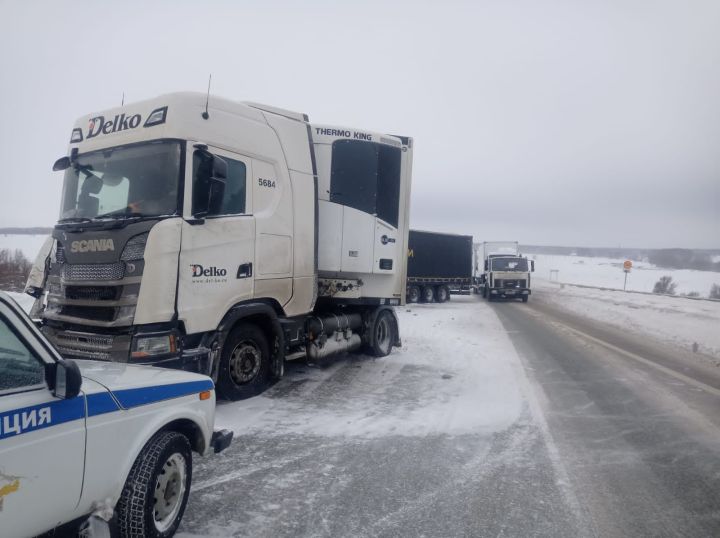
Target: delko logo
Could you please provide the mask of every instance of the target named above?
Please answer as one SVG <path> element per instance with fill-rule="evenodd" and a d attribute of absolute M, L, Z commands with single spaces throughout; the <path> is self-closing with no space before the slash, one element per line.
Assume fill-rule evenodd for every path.
<path fill-rule="evenodd" d="M 92 240 L 87 240 L 73 241 L 71 244 L 71 252 L 75 253 L 94 252 L 115 251 L 113 239 L 94 239 Z"/>
<path fill-rule="evenodd" d="M 85 139 L 91 139 L 103 134 L 105 135 L 118 132 L 135 129 L 140 126 L 143 119 L 141 113 L 129 114 L 121 113 L 106 121 L 105 115 L 100 115 L 93 117 L 88 120 L 87 132 L 84 136 L 82 128 L 78 127 L 74 128 L 72 132 L 70 142 L 75 143 L 81 142 Z M 165 123 L 167 116 L 168 106 L 164 106 L 154 110 L 148 115 L 143 124 L 143 128 L 151 127 Z"/>
<path fill-rule="evenodd" d="M 142 119 L 140 114 L 135 114 L 127 117 L 124 113 L 116 116 L 111 120 L 105 121 L 105 117 L 101 115 L 93 118 L 89 120 L 88 128 L 87 139 L 93 138 L 101 134 L 108 134 L 125 130 L 137 128 L 139 126 Z"/>
<path fill-rule="evenodd" d="M 204 267 L 203 265 L 197 264 L 190 264 L 191 270 L 192 282 L 211 283 L 221 283 L 227 281 L 227 270 L 223 268 L 219 268 L 215 266 Z"/>

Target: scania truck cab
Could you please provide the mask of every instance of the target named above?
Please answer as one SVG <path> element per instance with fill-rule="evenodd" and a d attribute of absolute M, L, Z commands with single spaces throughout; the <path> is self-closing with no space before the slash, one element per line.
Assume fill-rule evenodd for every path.
<path fill-rule="evenodd" d="M 60 217 L 47 250 L 38 257 L 43 270 L 33 273 L 26 290 L 39 298 L 35 311 L 46 334 L 63 356 L 176 367 L 212 375 L 222 395 L 233 400 L 256 394 L 283 374 L 284 359 L 307 357 L 316 362 L 331 355 L 362 348 L 379 357 L 400 345 L 399 329 L 393 306 L 404 304 L 412 150 L 412 139 L 369 131 L 311 124 L 306 115 L 255 103 L 243 103 L 192 93 L 178 93 L 79 118 L 72 131 L 68 153 L 54 164 L 64 175 Z"/>

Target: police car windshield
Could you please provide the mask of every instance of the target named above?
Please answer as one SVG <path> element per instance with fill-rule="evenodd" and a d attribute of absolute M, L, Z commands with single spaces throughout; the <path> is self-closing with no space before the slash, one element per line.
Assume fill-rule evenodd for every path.
<path fill-rule="evenodd" d="M 179 141 L 160 141 L 105 149 L 79 156 L 72 166 L 65 171 L 60 221 L 65 222 L 95 219 L 119 219 L 131 217 L 171 215 L 178 212 L 178 191 L 182 148 Z"/>
<path fill-rule="evenodd" d="M 492 258 L 492 271 L 509 271 L 528 272 L 528 266 L 527 259 L 523 258 L 508 257 Z"/>

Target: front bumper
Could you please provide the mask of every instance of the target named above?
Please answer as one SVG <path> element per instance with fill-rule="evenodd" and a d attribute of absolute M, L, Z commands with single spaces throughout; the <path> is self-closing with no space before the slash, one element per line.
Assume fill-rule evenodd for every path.
<path fill-rule="evenodd" d="M 531 290 L 524 288 L 491 288 L 489 292 L 492 296 L 496 297 L 507 298 L 519 298 L 531 295 Z"/>
<path fill-rule="evenodd" d="M 208 375 L 211 367 L 210 360 L 210 349 L 204 347 L 200 347 L 195 349 L 185 349 L 175 355 L 167 356 L 158 359 L 134 360 L 130 362 L 133 364 L 139 364 L 151 366 L 156 366 L 165 368 L 178 369 L 186 371 Z"/>
<path fill-rule="evenodd" d="M 227 448 L 230 445 L 233 438 L 234 432 L 228 430 L 222 429 L 224 430 L 217 430 L 213 432 L 211 440 L 211 444 L 216 454 L 221 452 Z"/>

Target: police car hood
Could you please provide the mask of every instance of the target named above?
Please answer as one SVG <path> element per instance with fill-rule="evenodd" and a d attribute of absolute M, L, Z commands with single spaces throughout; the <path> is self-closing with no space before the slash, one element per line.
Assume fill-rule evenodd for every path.
<path fill-rule="evenodd" d="M 152 403 L 161 400 L 179 397 L 214 389 L 213 381 L 208 376 L 182 371 L 162 368 L 121 363 L 95 361 L 75 359 L 85 381 L 89 379 L 90 383 L 83 383 L 83 389 L 86 393 L 93 392 L 94 383 L 100 384 L 107 390 L 113 393 L 117 401 L 125 407 L 132 407 L 132 404 Z"/>

